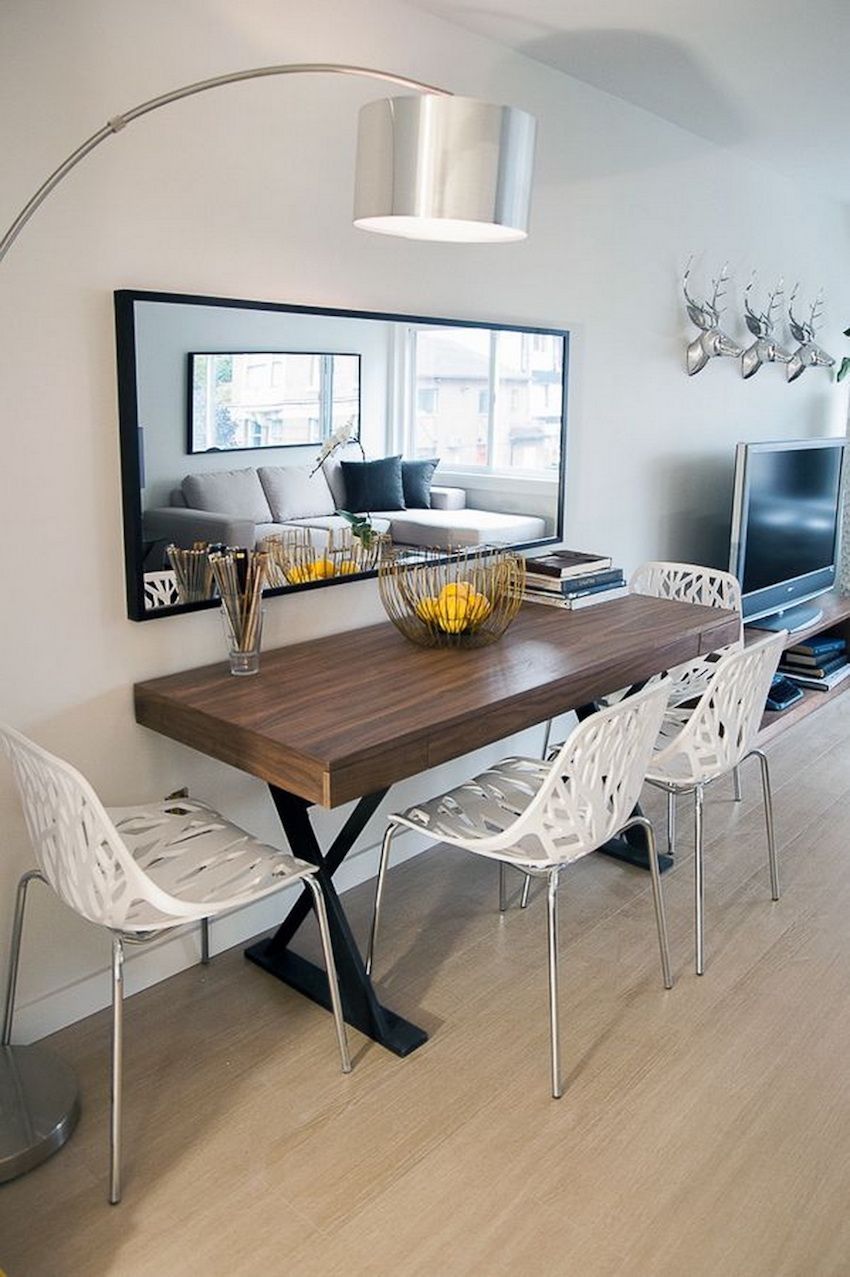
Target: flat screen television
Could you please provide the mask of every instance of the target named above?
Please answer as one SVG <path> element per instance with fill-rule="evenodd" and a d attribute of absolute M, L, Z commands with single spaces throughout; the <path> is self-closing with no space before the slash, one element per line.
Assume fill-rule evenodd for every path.
<path fill-rule="evenodd" d="M 744 621 L 759 621 L 760 628 L 795 630 L 816 622 L 822 610 L 808 602 L 834 586 L 840 526 L 840 507 L 845 441 L 838 438 L 762 443 L 741 443 L 737 445 L 731 535 L 730 569 L 742 583 Z"/>

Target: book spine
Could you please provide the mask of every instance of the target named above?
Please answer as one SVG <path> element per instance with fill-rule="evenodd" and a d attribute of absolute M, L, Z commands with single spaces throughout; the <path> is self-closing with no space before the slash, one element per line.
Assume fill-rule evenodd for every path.
<path fill-rule="evenodd" d="M 576 595 L 566 596 L 555 593 L 545 592 L 525 591 L 523 597 L 525 601 L 561 608 L 565 610 L 578 609 L 594 604 L 627 596 L 629 590 L 624 586 L 618 587 L 614 586 L 601 590 L 591 590 L 582 592 Z"/>
<path fill-rule="evenodd" d="M 782 658 L 782 663 L 791 669 L 797 669 L 803 674 L 819 669 L 837 668 L 846 658 L 844 651 L 826 651 L 818 656 L 803 656 L 787 651 Z"/>
<path fill-rule="evenodd" d="M 845 679 L 850 673 L 850 663 L 846 663 L 838 669 L 820 679 L 797 673 L 787 675 L 801 686 L 820 691 L 828 691 L 837 684 Z"/>
<path fill-rule="evenodd" d="M 832 639 L 817 640 L 807 643 L 798 644 L 788 649 L 788 655 L 797 655 L 815 659 L 833 653 L 846 651 L 847 643 L 845 639 L 836 638 Z"/>
<path fill-rule="evenodd" d="M 528 570 L 558 580 L 565 579 L 571 576 L 578 576 L 605 570 L 611 567 L 612 561 L 611 557 L 587 558 L 572 563 L 554 562 L 548 562 L 543 559 L 527 559 Z"/>
<path fill-rule="evenodd" d="M 562 597 L 559 594 L 530 592 L 526 590 L 523 594 L 523 600 L 531 603 L 540 604 L 557 607 L 563 609 L 569 609 L 571 605 L 571 601 Z"/>
<path fill-rule="evenodd" d="M 570 606 L 576 610 L 628 596 L 629 591 L 626 586 L 591 593 L 570 600 Z"/>
<path fill-rule="evenodd" d="M 622 581 L 616 582 L 608 582 L 600 584 L 596 584 L 586 587 L 573 588 L 572 583 L 570 584 L 570 588 L 564 591 L 565 597 L 572 599 L 578 599 L 590 595 L 601 593 L 605 593 L 618 588 L 623 588 Z"/>
<path fill-rule="evenodd" d="M 527 570 L 526 581 L 529 587 L 553 592 L 570 593 L 582 589 L 597 586 L 622 584 L 624 579 L 622 571 L 618 569 L 611 569 L 603 571 L 585 574 L 581 576 L 558 579 L 543 576 Z"/>
<path fill-rule="evenodd" d="M 795 666 L 784 662 L 779 665 L 779 671 L 786 674 L 802 676 L 817 679 L 822 679 L 842 667 L 846 662 L 844 656 L 839 656 L 816 666 Z"/>

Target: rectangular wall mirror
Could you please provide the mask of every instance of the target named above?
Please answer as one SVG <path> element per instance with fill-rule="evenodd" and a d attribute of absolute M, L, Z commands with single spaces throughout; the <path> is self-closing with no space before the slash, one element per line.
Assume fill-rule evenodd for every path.
<path fill-rule="evenodd" d="M 552 329 L 124 290 L 115 293 L 128 613 L 140 621 L 217 604 L 204 584 L 188 592 L 173 569 L 173 551 L 212 545 L 282 547 L 268 593 L 317 588 L 375 572 L 375 554 L 434 547 L 445 551 L 494 544 L 525 548 L 554 543 L 562 538 L 569 342 L 567 332 Z M 341 511 L 368 515 L 380 548 L 363 556 Z M 346 440 L 320 465 L 320 455 L 341 433 Z"/>

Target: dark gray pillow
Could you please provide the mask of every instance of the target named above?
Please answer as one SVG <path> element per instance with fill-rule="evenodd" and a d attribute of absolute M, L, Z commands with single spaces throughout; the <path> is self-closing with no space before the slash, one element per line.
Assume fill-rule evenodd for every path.
<path fill-rule="evenodd" d="M 439 458 L 428 458 L 420 460 L 402 461 L 402 477 L 405 506 L 409 509 L 431 509 L 431 486 L 434 473 L 439 463 Z"/>
<path fill-rule="evenodd" d="M 372 461 L 358 462 L 342 460 L 341 465 L 345 491 L 345 509 L 354 513 L 401 510 L 406 509 L 402 478 L 402 460 L 400 455 Z"/>

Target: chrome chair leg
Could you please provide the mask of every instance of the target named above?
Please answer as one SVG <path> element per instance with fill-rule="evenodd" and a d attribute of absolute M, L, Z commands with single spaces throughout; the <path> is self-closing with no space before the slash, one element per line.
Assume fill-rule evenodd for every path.
<path fill-rule="evenodd" d="M 390 824 L 385 832 L 382 842 L 376 886 L 375 901 L 370 935 L 365 964 L 366 975 L 371 975 L 376 945 L 386 873 L 388 865 L 391 843 L 397 827 Z"/>
<path fill-rule="evenodd" d="M 676 826 L 676 821 L 677 807 L 676 802 L 677 796 L 675 791 L 671 789 L 667 791 L 667 854 L 673 859 L 675 854 Z"/>
<path fill-rule="evenodd" d="M 694 791 L 694 821 L 695 839 L 694 880 L 695 902 L 695 963 L 696 973 L 701 976 L 704 972 L 704 836 L 703 788 L 700 784 Z"/>
<path fill-rule="evenodd" d="M 768 759 L 762 749 L 755 749 L 750 753 L 757 758 L 760 764 L 769 859 L 771 891 L 771 898 L 775 901 L 780 899 L 780 887 L 778 858 L 775 840 L 772 797 Z"/>
<path fill-rule="evenodd" d="M 112 951 L 112 1016 L 110 1138 L 110 1185 L 109 1200 L 112 1205 L 121 1201 L 121 1161 L 122 1105 L 123 1039 L 123 1001 L 124 979 L 123 971 L 124 957 L 123 941 L 121 936 L 113 934 Z"/>
<path fill-rule="evenodd" d="M 558 980 L 558 914 L 557 910 L 558 868 L 549 873 L 547 897 L 549 994 L 550 1016 L 551 1076 L 552 1098 L 560 1098 L 562 1094 L 560 1056 L 559 1005 Z"/>
<path fill-rule="evenodd" d="M 45 881 L 44 875 L 38 870 L 32 870 L 23 874 L 18 883 L 13 919 L 13 924 L 9 952 L 7 983 L 2 1031 L 0 1042 L 3 1046 L 11 1044 L 12 1025 L 14 1014 L 18 971 L 22 938 L 26 899 L 28 886 L 34 880 Z"/>
<path fill-rule="evenodd" d="M 741 802 L 743 797 L 741 775 L 739 765 L 733 769 L 733 796 L 735 802 Z"/>
<path fill-rule="evenodd" d="M 200 937 L 201 943 L 201 964 L 208 965 L 210 961 L 210 919 L 206 917 L 201 919 L 201 933 Z"/>
<path fill-rule="evenodd" d="M 330 996 L 343 1073 L 351 1073 L 351 1064 L 345 1024 L 339 990 L 337 973 L 328 923 L 326 905 L 321 886 L 313 874 L 302 879 L 312 893 L 317 917 L 327 976 Z"/>
<path fill-rule="evenodd" d="M 660 954 L 664 987 L 671 990 L 673 982 L 666 917 L 657 848 L 654 829 L 650 820 L 642 816 L 632 818 L 621 832 L 628 828 L 638 826 L 644 829 L 646 836 L 648 861 L 650 869 L 654 907 Z"/>
<path fill-rule="evenodd" d="M 507 908 L 506 868 L 504 861 L 499 861 L 498 867 L 499 871 L 499 912 L 504 913 Z"/>
<path fill-rule="evenodd" d="M 532 876 L 526 873 L 522 889 L 520 901 L 520 908 L 524 909 L 528 906 Z"/>

